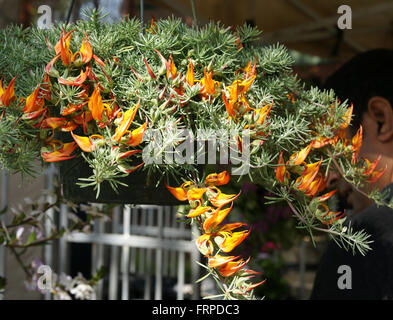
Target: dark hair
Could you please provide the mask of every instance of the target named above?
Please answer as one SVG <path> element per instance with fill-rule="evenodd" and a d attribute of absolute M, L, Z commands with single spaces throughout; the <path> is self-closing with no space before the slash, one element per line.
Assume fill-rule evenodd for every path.
<path fill-rule="evenodd" d="M 333 89 L 340 100 L 344 102 L 347 98 L 349 103 L 353 103 L 354 108 L 353 113 L 352 127 L 355 131 L 361 123 L 363 113 L 367 111 L 367 105 L 370 98 L 374 96 L 380 96 L 386 99 L 393 105 L 393 50 L 383 49 L 377 49 L 362 53 L 354 57 L 342 66 L 325 81 L 324 89 Z"/>

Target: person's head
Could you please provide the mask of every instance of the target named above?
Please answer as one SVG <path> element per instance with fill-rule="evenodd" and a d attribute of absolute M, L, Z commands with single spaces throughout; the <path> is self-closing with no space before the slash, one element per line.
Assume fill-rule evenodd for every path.
<path fill-rule="evenodd" d="M 353 103 L 353 119 L 347 133 L 348 136 L 353 136 L 361 124 L 363 128 L 363 143 L 359 155 L 373 161 L 380 155 L 383 155 L 378 168 L 387 166 L 387 170 L 377 183 L 378 188 L 382 188 L 393 181 L 393 61 L 393 50 L 383 49 L 378 49 L 359 54 L 346 63 L 326 80 L 324 87 L 335 91 L 337 97 L 342 101 L 348 100 L 349 103 Z M 354 213 L 357 213 L 373 203 L 356 192 L 349 192 L 348 197 L 348 202 L 353 208 Z"/>

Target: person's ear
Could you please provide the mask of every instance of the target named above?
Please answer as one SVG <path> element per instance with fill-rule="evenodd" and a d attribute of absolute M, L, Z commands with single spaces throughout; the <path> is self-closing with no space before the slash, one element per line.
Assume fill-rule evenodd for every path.
<path fill-rule="evenodd" d="M 393 111 L 392 107 L 390 103 L 387 99 L 377 96 L 373 96 L 375 97 L 370 98 L 368 102 L 368 114 L 371 118 L 378 126 L 377 139 L 382 142 L 386 142 L 393 139 Z"/>

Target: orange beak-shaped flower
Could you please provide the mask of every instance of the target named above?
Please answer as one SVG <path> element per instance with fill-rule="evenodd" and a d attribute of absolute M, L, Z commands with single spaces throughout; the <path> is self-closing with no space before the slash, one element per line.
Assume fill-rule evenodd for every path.
<path fill-rule="evenodd" d="M 356 155 L 357 154 L 358 154 L 362 145 L 363 137 L 363 129 L 361 125 L 360 126 L 357 132 L 353 138 L 352 139 L 352 149 Z"/>
<path fill-rule="evenodd" d="M 240 196 L 241 192 L 240 191 L 238 195 L 233 194 L 227 195 L 229 194 L 223 194 L 218 188 L 212 187 L 210 188 L 213 189 L 213 188 L 217 191 L 217 195 L 213 196 L 215 197 L 210 197 L 209 200 L 213 206 L 218 207 L 222 207 L 238 198 Z"/>
<path fill-rule="evenodd" d="M 10 82 L 7 88 L 5 90 L 5 87 L 0 80 L 0 103 L 4 106 L 8 107 L 10 103 L 14 97 L 14 92 L 16 75 Z"/>
<path fill-rule="evenodd" d="M 190 87 L 194 86 L 195 82 L 194 73 L 193 64 L 191 60 L 190 61 L 187 69 L 186 80 L 187 82 Z"/>
<path fill-rule="evenodd" d="M 241 269 L 249 262 L 250 258 L 249 258 L 245 261 L 242 259 L 241 259 L 237 261 L 230 261 L 224 265 L 220 267 L 218 267 L 218 270 L 222 276 L 227 277 L 233 276 L 235 273 Z"/>
<path fill-rule="evenodd" d="M 76 155 L 71 156 L 71 154 L 77 147 L 77 146 L 74 141 L 69 143 L 66 143 L 61 145 L 59 149 L 56 150 L 56 149 L 52 152 L 42 152 L 42 157 L 44 161 L 49 162 L 54 162 L 67 160 L 75 157 Z"/>
<path fill-rule="evenodd" d="M 327 181 L 324 177 L 319 174 L 310 184 L 308 188 L 305 190 L 304 191 L 305 195 L 312 196 L 316 195 L 316 194 L 324 189 L 326 185 Z"/>
<path fill-rule="evenodd" d="M 56 44 L 55 49 L 56 54 L 60 54 L 61 59 L 64 65 L 66 66 L 70 66 L 72 61 L 73 54 L 70 49 L 70 43 L 72 36 L 72 32 L 74 31 L 70 31 L 66 35 L 64 30 L 63 30 L 60 36 L 60 41 Z"/>
<path fill-rule="evenodd" d="M 330 211 L 327 205 L 326 204 L 322 204 L 319 206 L 325 209 L 325 212 L 319 215 L 318 219 L 324 224 L 326 225 L 330 225 L 336 221 L 344 217 L 345 215 L 345 210 L 342 214 L 342 212 L 336 212 Z"/>
<path fill-rule="evenodd" d="M 40 87 L 39 87 L 35 89 L 26 99 L 24 108 L 21 110 L 25 113 L 30 113 L 41 110 L 44 106 L 44 99 L 42 98 L 38 98 L 39 93 L 40 91 Z"/>
<path fill-rule="evenodd" d="M 67 124 L 68 120 L 67 118 L 55 117 L 48 117 L 50 118 L 46 118 L 42 123 L 42 129 L 49 128 L 55 129 L 63 126 Z"/>
<path fill-rule="evenodd" d="M 58 78 L 58 82 L 63 85 L 78 86 L 82 86 L 83 84 L 86 80 L 90 73 L 91 69 L 88 65 L 86 68 L 86 71 L 81 70 L 80 74 L 78 77 L 69 79 L 65 79 L 60 77 Z"/>
<path fill-rule="evenodd" d="M 249 235 L 251 231 L 250 230 L 248 231 L 232 232 L 225 234 L 223 242 L 218 244 L 218 245 L 222 251 L 226 253 L 230 252 L 241 243 L 242 243 L 245 238 Z M 226 225 L 223 227 L 230 227 L 230 225 Z"/>
<path fill-rule="evenodd" d="M 253 66 L 251 63 L 251 59 L 247 64 L 247 65 L 244 69 L 245 77 L 246 79 L 250 78 L 255 75 L 256 75 L 257 57 L 255 56 L 254 62 Z"/>
<path fill-rule="evenodd" d="M 205 180 L 205 184 L 208 186 L 216 186 L 225 185 L 230 181 L 230 177 L 229 172 L 225 171 L 222 171 L 222 172 L 218 174 L 214 173 L 208 175 Z"/>
<path fill-rule="evenodd" d="M 289 173 L 287 172 L 285 164 L 283 158 L 283 151 L 280 153 L 278 165 L 275 172 L 276 174 L 276 178 L 280 183 L 284 183 L 285 181 L 285 177 L 286 175 L 289 176 Z"/>
<path fill-rule="evenodd" d="M 224 220 L 231 210 L 233 206 L 233 204 L 232 203 L 231 207 L 224 209 L 218 208 L 212 213 L 210 217 L 205 220 L 203 226 L 204 230 L 209 233 L 213 230 Z"/>
<path fill-rule="evenodd" d="M 190 210 L 189 214 L 186 216 L 189 218 L 194 218 L 208 212 L 212 209 L 210 206 L 201 206 L 200 203 L 197 207 L 197 208 Z"/>
<path fill-rule="evenodd" d="M 364 159 L 364 160 L 366 164 L 365 168 L 362 172 L 362 176 L 363 175 L 369 178 L 365 179 L 370 183 L 374 183 L 375 182 L 386 172 L 387 168 L 383 169 L 380 169 L 376 171 L 375 170 L 382 157 L 381 154 L 374 162 L 370 162 L 368 159 Z"/>
<path fill-rule="evenodd" d="M 196 239 L 196 243 L 198 248 L 202 254 L 206 256 L 210 255 L 213 251 L 214 247 L 212 242 L 212 238 L 220 246 L 226 239 L 234 234 L 232 231 L 233 230 L 240 227 L 246 225 L 243 223 L 234 223 L 225 225 L 211 233 L 207 233 L 203 234 Z M 237 244 L 233 243 L 233 248 L 241 242 L 240 240 Z M 226 245 L 228 246 L 228 242 Z M 235 237 L 236 239 L 236 234 Z"/>
<path fill-rule="evenodd" d="M 204 79 L 203 77 L 200 81 L 202 87 L 201 92 L 201 94 L 205 97 L 210 95 L 214 95 L 216 92 L 216 86 L 220 85 L 219 84 L 218 82 L 213 80 L 213 71 L 206 72 L 206 68 L 205 66 L 204 73 Z"/>
<path fill-rule="evenodd" d="M 319 201 L 322 202 L 323 202 L 331 198 L 337 191 L 337 190 L 338 189 L 334 190 L 323 195 L 318 198 Z"/>
<path fill-rule="evenodd" d="M 333 139 L 325 137 L 319 137 L 313 141 L 313 143 L 312 148 L 317 149 L 321 148 L 334 142 L 334 137 Z"/>
<path fill-rule="evenodd" d="M 187 191 L 187 197 L 188 201 L 191 201 L 200 200 L 208 189 L 206 188 L 192 188 Z"/>
<path fill-rule="evenodd" d="M 308 155 L 312 147 L 313 143 L 312 141 L 309 145 L 300 151 L 291 155 L 290 159 L 289 159 L 292 164 L 297 165 L 301 165 L 304 161 Z"/>
<path fill-rule="evenodd" d="M 129 139 L 126 144 L 130 146 L 136 146 L 140 144 L 142 142 L 144 134 L 146 130 L 148 124 L 147 120 L 145 123 L 136 129 L 132 131 Z"/>
<path fill-rule="evenodd" d="M 112 137 L 115 141 L 119 142 L 122 137 L 126 132 L 131 124 L 133 120 L 140 105 L 140 100 L 138 100 L 138 103 L 124 113 L 123 116 L 122 120 L 120 124 L 117 128 L 113 137 Z"/>
<path fill-rule="evenodd" d="M 197 247 L 202 254 L 206 256 L 212 255 L 214 248 L 212 241 L 210 240 L 211 236 L 210 234 L 203 234 L 197 238 L 195 242 L 196 242 Z"/>
<path fill-rule="evenodd" d="M 261 108 L 262 109 L 258 109 L 255 111 L 255 115 L 257 116 L 256 124 L 261 126 L 264 124 L 265 120 L 268 116 L 270 112 L 273 105 L 273 103 L 268 105 L 267 105 Z"/>
<path fill-rule="evenodd" d="M 172 79 L 175 79 L 177 72 L 176 66 L 175 66 L 173 58 L 171 53 L 169 60 L 168 60 L 166 65 L 167 71 L 167 78 L 168 80 L 171 76 Z"/>
<path fill-rule="evenodd" d="M 233 261 L 241 257 L 239 256 L 222 256 L 218 254 L 217 254 L 214 256 L 209 257 L 209 259 L 208 263 L 209 267 L 214 268 L 222 267 L 223 266 L 229 262 Z"/>
<path fill-rule="evenodd" d="M 88 107 L 92 115 L 93 119 L 97 121 L 101 121 L 102 119 L 102 115 L 104 111 L 104 106 L 100 92 L 99 86 L 96 86 L 90 98 L 89 97 Z"/>
<path fill-rule="evenodd" d="M 311 184 L 314 180 L 318 173 L 322 160 L 312 164 L 307 165 L 305 170 L 303 171 L 301 175 L 296 181 L 296 183 L 299 183 L 298 187 L 297 187 L 299 190 L 307 192 L 308 191 Z"/>
<path fill-rule="evenodd" d="M 225 94 L 225 92 L 223 89 L 223 99 L 226 109 L 227 113 L 228 111 L 229 116 L 234 117 L 236 116 L 234 110 L 234 103 L 230 100 L 228 101 Z"/>
<path fill-rule="evenodd" d="M 82 57 L 82 63 L 87 63 L 92 59 L 93 55 L 93 53 L 91 45 L 88 38 L 87 34 L 85 32 L 86 38 L 86 42 L 84 37 L 80 50 L 80 53 Z"/>
<path fill-rule="evenodd" d="M 347 110 L 342 118 L 343 122 L 340 126 L 339 128 L 342 129 L 346 129 L 349 125 L 351 121 L 352 117 L 353 109 L 353 105 L 351 105 Z"/>
<path fill-rule="evenodd" d="M 95 146 L 92 140 L 88 137 L 84 137 L 77 135 L 73 134 L 73 132 L 70 133 L 77 144 L 83 151 L 88 152 L 92 152 L 95 148 Z"/>
<path fill-rule="evenodd" d="M 187 196 L 187 191 L 182 187 L 172 187 L 168 186 L 164 181 L 164 183 L 166 187 L 172 194 L 176 199 L 180 201 L 184 201 L 188 199 Z"/>

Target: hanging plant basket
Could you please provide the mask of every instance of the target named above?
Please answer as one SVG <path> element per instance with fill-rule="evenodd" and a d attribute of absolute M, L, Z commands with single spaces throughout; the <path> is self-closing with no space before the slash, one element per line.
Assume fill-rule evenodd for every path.
<path fill-rule="evenodd" d="M 159 181 L 159 177 L 155 176 L 148 178 L 146 172 L 139 171 L 120 179 L 120 182 L 126 184 L 128 187 L 121 187 L 116 191 L 108 184 L 102 184 L 99 196 L 97 198 L 97 192 L 91 188 L 82 188 L 77 184 L 80 183 L 79 178 L 86 178 L 90 176 L 91 169 L 84 160 L 79 158 L 66 161 L 60 164 L 60 181 L 62 194 L 66 200 L 70 200 L 76 203 L 86 202 L 99 203 L 122 204 L 166 205 L 178 205 L 182 203 L 174 198 L 162 182 L 157 185 L 157 181 Z"/>

